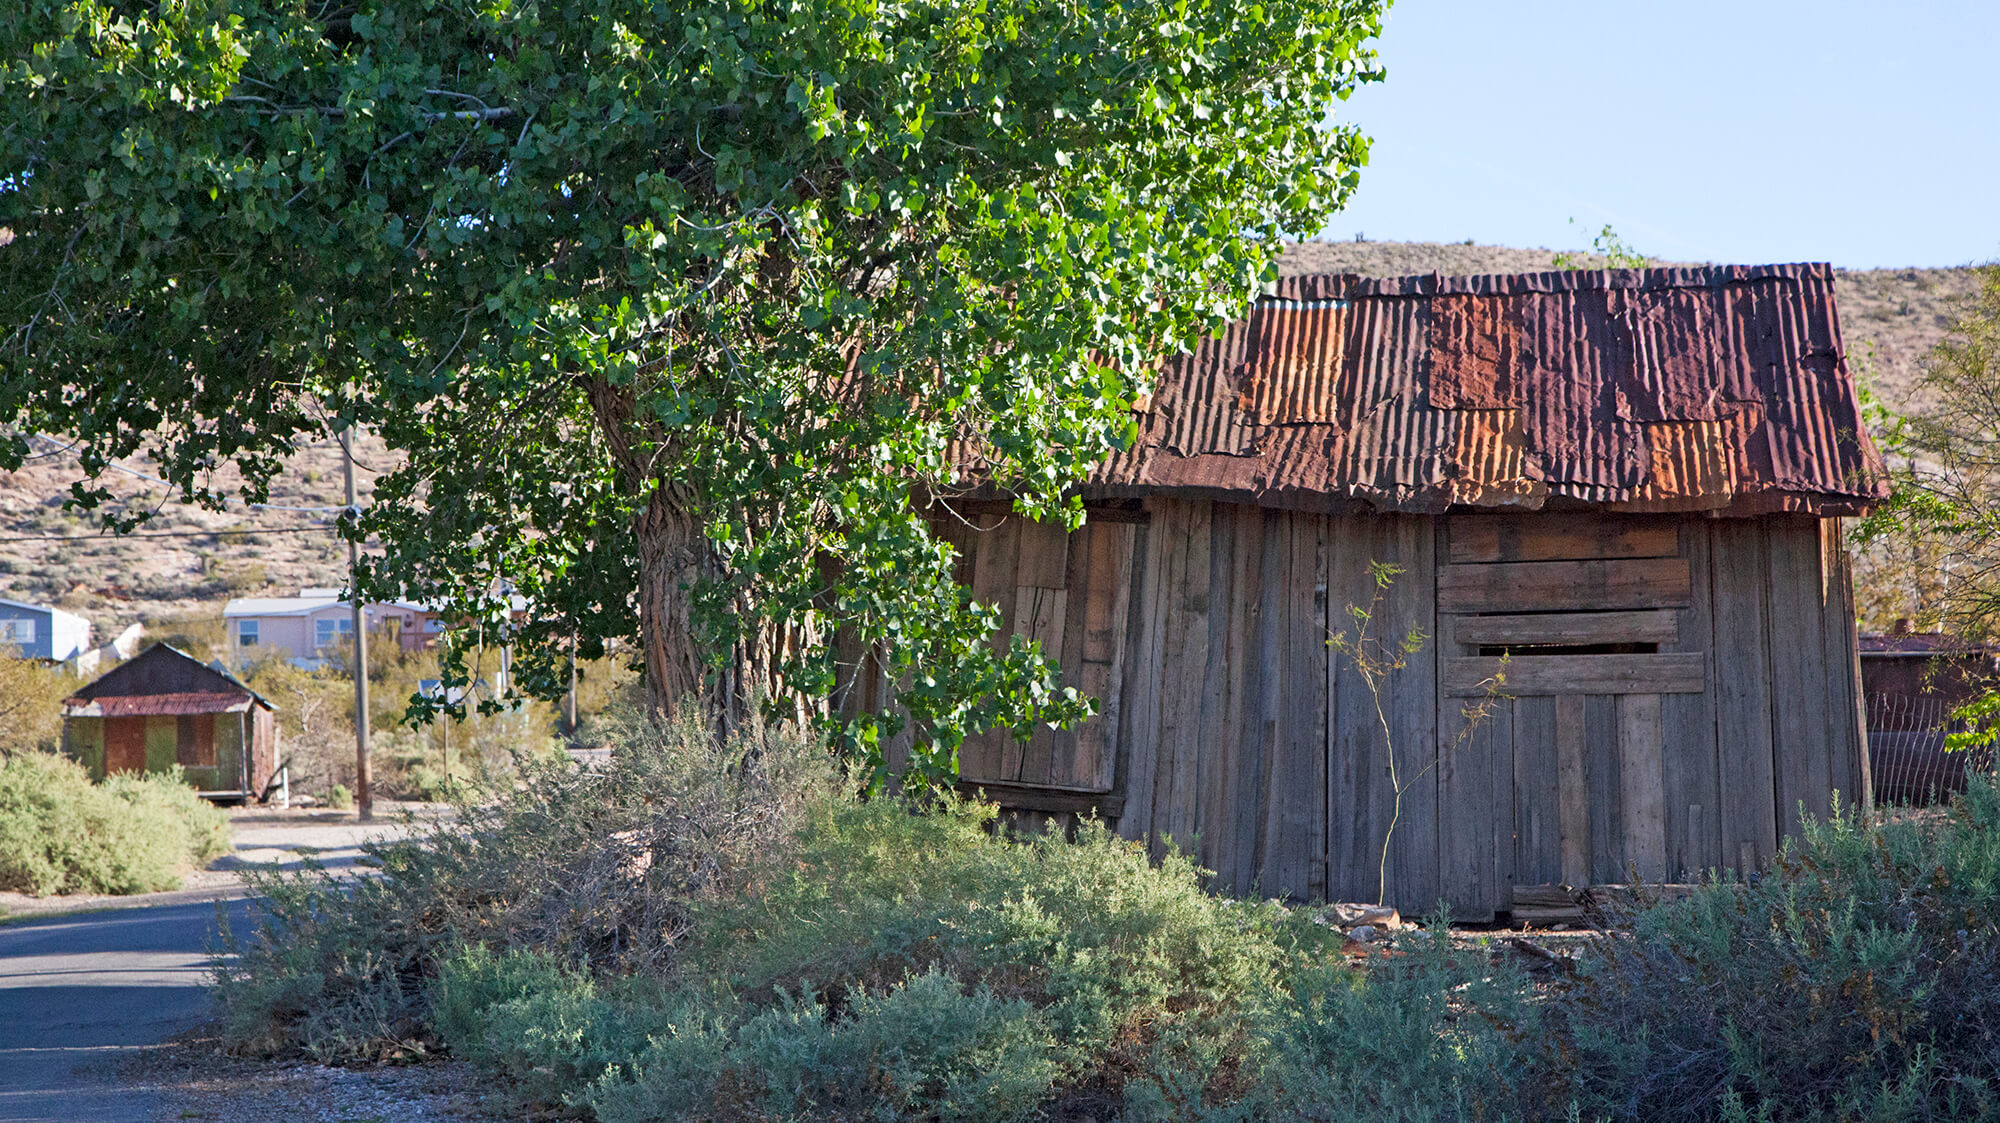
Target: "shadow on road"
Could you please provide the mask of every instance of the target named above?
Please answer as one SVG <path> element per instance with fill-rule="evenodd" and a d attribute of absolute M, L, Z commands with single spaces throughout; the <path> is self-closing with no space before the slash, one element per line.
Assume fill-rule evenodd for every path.
<path fill-rule="evenodd" d="M 219 934 L 218 908 L 237 933 L 247 932 L 251 904 L 240 899 L 217 904 L 208 901 L 23 921 L 0 928 L 0 1123 L 90 1120 L 117 1123 L 157 1119 L 162 1105 L 153 1091 L 115 1086 L 112 1073 L 123 1060 L 197 1023 L 209 1011 L 206 988 L 209 949 Z"/>

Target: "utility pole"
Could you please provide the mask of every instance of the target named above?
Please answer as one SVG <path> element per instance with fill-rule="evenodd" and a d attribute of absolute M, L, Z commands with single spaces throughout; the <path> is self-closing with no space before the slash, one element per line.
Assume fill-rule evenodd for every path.
<path fill-rule="evenodd" d="M 565 732 L 573 737 L 576 732 L 578 723 L 577 706 L 576 634 L 573 628 L 568 653 L 568 690 L 565 701 L 564 713 L 565 721 Z"/>
<path fill-rule="evenodd" d="M 356 806 L 358 818 L 363 821 L 372 820 L 372 784 L 369 742 L 368 665 L 364 603 L 359 594 L 358 579 L 359 547 L 351 536 L 348 541 L 352 625 L 356 744 Z M 352 426 L 340 433 L 345 479 L 345 501 L 350 517 L 359 518 L 351 443 Z"/>

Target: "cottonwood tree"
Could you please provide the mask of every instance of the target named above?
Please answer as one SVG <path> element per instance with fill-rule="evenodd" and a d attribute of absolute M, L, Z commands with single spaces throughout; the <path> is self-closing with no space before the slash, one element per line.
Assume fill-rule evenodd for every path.
<path fill-rule="evenodd" d="M 1079 474 L 1132 433 L 1129 406 L 1159 357 L 1238 316 L 1270 273 L 1280 237 L 1315 234 L 1354 188 L 1366 140 L 1330 119 L 1335 102 L 1380 73 L 1370 48 L 1385 0 L 1276 0 L 1239 4 L 946 0 L 362 0 L 28 0 L 0 28 L 0 321 L 0 423 L 71 435 L 92 471 L 145 447 L 188 502 L 223 503 L 217 469 L 235 464 L 243 498 L 259 499 L 294 439 L 323 427 L 370 426 L 408 456 L 348 531 L 384 543 L 366 576 L 373 589 L 450 599 L 460 617 L 504 627 L 503 586 L 529 598 L 528 621 L 511 632 L 525 688 L 559 692 L 568 656 L 596 657 L 611 636 L 634 640 L 656 704 L 696 697 L 725 722 L 760 698 L 823 698 L 834 682 L 834 636 L 880 651 L 922 736 L 917 764 L 947 774 L 968 730 L 1082 713 L 1035 648 L 988 644 L 998 613 L 963 597 L 925 505 L 984 479 L 1034 517 L 1073 519 Z M 73 494 L 86 507 L 107 495 L 88 479 Z M 0 447 L 0 466 L 25 455 L 20 439 Z"/>
<path fill-rule="evenodd" d="M 1893 494 L 1889 502 L 1861 522 L 1857 535 L 1871 547 L 1864 559 L 1876 586 L 1909 598 L 1897 608 L 1926 627 L 1939 627 L 1962 637 L 1985 640 L 2000 636 L 2000 264 L 1978 267 L 1978 287 L 1955 311 L 1954 329 L 1925 356 L 1914 409 L 1901 415 L 1872 403 L 1871 428 L 1892 463 Z M 1892 615 L 1890 608 L 1877 607 L 1877 616 Z"/>

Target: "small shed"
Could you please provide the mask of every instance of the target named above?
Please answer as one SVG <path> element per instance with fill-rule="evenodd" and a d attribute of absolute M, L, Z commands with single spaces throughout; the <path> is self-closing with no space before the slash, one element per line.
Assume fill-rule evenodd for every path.
<path fill-rule="evenodd" d="M 1966 727 L 1952 717 L 1955 710 L 2000 686 L 2000 646 L 1937 632 L 1915 632 L 1903 619 L 1891 633 L 1860 636 L 1860 662 L 1874 795 L 1879 801 L 1895 803 L 1933 803 L 1965 790 L 1970 773 L 1993 770 L 1996 755 L 1990 746 L 1962 752 L 1947 751 L 1947 736 Z"/>
<path fill-rule="evenodd" d="M 1787 265 L 1383 279 L 1321 274 L 1284 277 L 1241 323 L 1164 368 L 1138 414 L 1138 442 L 1098 467 L 1084 491 L 1089 521 L 1077 532 L 1021 521 L 1000 497 L 964 496 L 937 526 L 958 547 L 971 593 L 1060 660 L 1068 681 L 1100 699 L 1101 713 L 1075 730 L 986 735 L 961 750 L 963 779 L 1024 815 L 1099 814 L 1126 837 L 1192 849 L 1223 890 L 1373 901 L 1386 842 L 1388 904 L 1425 912 L 1444 899 L 1461 918 L 1491 918 L 1558 886 L 1685 880 L 1706 869 L 1758 867 L 1806 812 L 1868 793 L 1849 566 L 1839 523 L 1885 497 L 1880 458 L 1867 437 L 1844 355 L 1828 266 Z M 1382 635 L 1422 634 L 1425 646 L 1383 684 L 1386 736 L 1367 685 L 1327 639 L 1375 596 L 1374 563 L 1401 569 L 1375 613 Z M 1500 672 L 1502 695 L 1470 730 L 1465 714 Z"/>
<path fill-rule="evenodd" d="M 10 649 L 18 657 L 55 662 L 69 660 L 90 649 L 91 624 L 82 617 L 48 606 L 4 599 L 0 599 L 0 650 Z"/>
<path fill-rule="evenodd" d="M 156 644 L 77 691 L 65 704 L 64 751 L 85 765 L 97 780 L 113 773 L 165 771 L 178 764 L 202 795 L 220 801 L 245 801 L 262 797 L 275 769 L 277 732 L 273 705 L 234 677 L 168 645 Z"/>

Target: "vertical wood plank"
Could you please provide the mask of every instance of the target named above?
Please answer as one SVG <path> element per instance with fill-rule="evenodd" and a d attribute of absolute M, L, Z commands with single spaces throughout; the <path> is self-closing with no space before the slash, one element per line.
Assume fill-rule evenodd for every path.
<path fill-rule="evenodd" d="M 1016 589 L 1015 633 L 1039 645 L 1045 657 L 1055 660 L 1068 680 L 1069 669 L 1060 667 L 1067 612 L 1067 590 L 1043 584 L 1021 584 Z M 1043 723 L 1038 723 L 1026 738 L 1013 735 L 1003 743 L 1001 761 L 1002 775 L 1020 783 L 1047 785 L 1050 781 L 1051 760 L 1056 732 Z"/>
<path fill-rule="evenodd" d="M 1714 691 L 1718 752 L 1721 764 L 1720 829 L 1724 861 L 1744 874 L 1756 870 L 1775 853 L 1778 837 L 1766 600 L 1768 557 L 1761 521 L 1746 519 L 1721 519 L 1710 522 Z"/>
<path fill-rule="evenodd" d="M 1019 538 L 1019 566 L 1016 579 L 1017 585 L 1053 589 L 1066 588 L 1068 561 L 1069 530 L 1059 521 L 1034 521 L 1019 517 L 1017 521 Z"/>
<path fill-rule="evenodd" d="M 1021 519 L 1011 515 L 980 515 L 971 520 L 975 532 L 972 597 L 975 603 L 997 606 L 1003 614 L 1002 626 L 990 639 L 995 651 L 1005 651 L 1014 625 Z M 1000 780 L 1007 777 L 1002 770 L 1002 755 L 1013 741 L 1011 730 L 995 729 L 966 740 L 960 750 L 961 776 L 967 780 Z"/>
<path fill-rule="evenodd" d="M 1441 897 L 1449 901 L 1455 918 L 1483 923 L 1510 906 L 1515 875 L 1514 856 L 1515 825 L 1513 800 L 1515 700 L 1503 697 L 1492 700 L 1482 721 L 1470 726 L 1468 710 L 1476 711 L 1486 699 L 1438 697 L 1438 841 Z M 1476 654 L 1476 648 L 1459 641 L 1455 614 L 1437 613 L 1433 664 L 1441 668 L 1446 659 Z M 1453 540 L 1465 517 L 1438 518 L 1434 549 L 1440 561 L 1458 546 Z"/>
<path fill-rule="evenodd" d="M 1371 693 L 1347 656 L 1333 652 L 1328 662 L 1330 710 L 1328 728 L 1328 828 L 1330 897 L 1347 900 L 1375 900 L 1380 882 L 1378 871 L 1392 802 L 1385 757 Z M 1347 515 L 1330 520 L 1328 621 L 1332 631 L 1352 633 L 1357 626 L 1347 610 L 1370 605 L 1376 591 L 1367 564 L 1379 555 L 1371 516 Z"/>
<path fill-rule="evenodd" d="M 1666 797 L 1662 757 L 1662 730 L 1661 695 L 1619 695 L 1617 702 L 1620 745 L 1623 757 L 1621 773 L 1622 804 L 1626 859 L 1641 882 L 1660 882 L 1666 878 Z"/>
<path fill-rule="evenodd" d="M 1124 705 L 1122 689 L 1130 606 L 1134 585 L 1141 580 L 1133 561 L 1136 528 L 1132 523 L 1104 523 L 1087 526 L 1088 540 L 1073 553 L 1065 664 L 1074 668 L 1078 688 L 1098 701 L 1098 714 L 1058 740 L 1051 781 L 1057 785 L 1099 791 L 1111 791 L 1115 774 L 1115 746 L 1119 741 Z"/>
<path fill-rule="evenodd" d="M 1616 884 L 1626 881 L 1622 794 L 1622 764 L 1615 695 L 1585 696 L 1586 764 L 1590 797 L 1590 879 L 1592 884 Z"/>
<path fill-rule="evenodd" d="M 1217 886 L 1235 894 L 1248 893 L 1254 881 L 1255 831 L 1262 785 L 1262 749 L 1254 716 L 1254 700 L 1245 696 L 1249 670 L 1256 651 L 1264 519 L 1262 510 L 1245 504 L 1216 503 L 1212 521 L 1211 571 L 1210 660 L 1204 683 L 1203 730 L 1199 763 L 1200 807 L 1199 826 L 1203 863 L 1215 872 Z"/>
<path fill-rule="evenodd" d="M 1289 513 L 1282 522 L 1281 546 L 1287 553 L 1274 610 L 1266 614 L 1266 627 L 1283 638 L 1275 661 L 1265 668 L 1267 697 L 1277 713 L 1278 731 L 1268 742 L 1272 747 L 1265 841 L 1266 868 L 1274 871 L 1266 881 L 1280 892 L 1315 900 L 1326 897 L 1326 702 L 1324 665 L 1331 654 L 1326 644 L 1326 587 L 1323 515 Z"/>
<path fill-rule="evenodd" d="M 1707 690 L 1700 694 L 1675 694 L 1662 697 L 1664 782 L 1670 797 L 1668 809 L 1668 874 L 1672 880 L 1689 880 L 1702 871 L 1729 864 L 1722 851 L 1716 813 L 1722 795 L 1716 719 L 1717 661 L 1714 655 L 1712 568 L 1708 520 L 1688 519 L 1680 524 L 1681 551 L 1689 557 L 1693 584 L 1692 604 L 1678 613 L 1677 641 L 1662 646 L 1662 650 L 1705 653 Z"/>
<path fill-rule="evenodd" d="M 1438 753 L 1437 664 L 1433 658 L 1414 658 L 1392 675 L 1387 693 L 1400 775 L 1406 786 L 1392 851 L 1392 893 L 1398 905 L 1420 915 L 1435 907 L 1441 896 L 1437 772 Z M 1437 594 L 1438 519 L 1432 517 L 1399 515 L 1374 519 L 1384 558 L 1403 567 L 1385 602 L 1390 608 L 1390 621 L 1383 635 L 1393 642 L 1415 630 L 1430 646 L 1438 633 Z"/>
<path fill-rule="evenodd" d="M 1148 840 L 1152 837 L 1162 680 L 1161 646 L 1164 627 L 1164 599 L 1160 592 L 1164 573 L 1164 536 L 1155 531 L 1172 499 L 1147 500 L 1151 522 L 1134 528 L 1132 544 L 1134 581 L 1125 621 L 1127 654 L 1117 683 L 1120 703 L 1116 745 L 1116 790 L 1124 793 L 1123 811 L 1117 825 L 1119 836 L 1129 840 Z"/>
<path fill-rule="evenodd" d="M 1768 592 L 1771 608 L 1767 623 L 1771 657 L 1773 752 L 1778 820 L 1782 834 L 1796 834 L 1802 812 L 1824 815 L 1831 783 L 1827 765 L 1829 728 L 1823 640 L 1824 605 L 1817 520 L 1806 518 L 1773 518 L 1764 521 L 1768 546 Z"/>
<path fill-rule="evenodd" d="M 1586 698 L 1582 694 L 1555 697 L 1554 727 L 1557 771 L 1560 879 L 1562 883 L 1574 886 L 1587 885 L 1590 873 L 1590 797 L 1586 761 Z"/>
<path fill-rule="evenodd" d="M 1099 714 L 1069 729 L 1037 730 L 1036 740 L 1045 740 L 1045 783 L 1055 786 L 1074 786 L 1071 778 L 1076 774 L 1080 742 L 1087 728 L 1095 732 L 1099 726 L 1104 701 L 1104 685 L 1099 674 L 1096 682 L 1084 659 L 1085 634 L 1091 609 L 1093 545 L 1102 525 L 1088 523 L 1071 534 L 1066 550 L 1067 564 L 1063 585 L 1066 596 L 1059 647 L 1052 652 L 1063 670 L 1063 683 L 1093 698 L 1100 708 Z M 1031 745 L 1031 761 L 1038 750 Z"/>
<path fill-rule="evenodd" d="M 1544 885 L 1562 881 L 1561 820 L 1555 696 L 1518 697 L 1514 704 L 1514 770 L 1512 780 L 1515 829 L 1514 848 L 1514 872 L 1517 884 Z"/>
<path fill-rule="evenodd" d="M 1155 837 L 1193 852 L 1198 821 L 1199 763 L 1211 644 L 1211 537 L 1213 504 L 1203 499 L 1176 505 L 1174 524 L 1159 529 L 1170 542 L 1172 561 L 1161 591 L 1168 604 L 1162 654 L 1163 660 L 1161 720 L 1158 743 L 1160 772 L 1154 809 Z"/>
<path fill-rule="evenodd" d="M 1872 773 L 1866 734 L 1865 701 L 1861 686 L 1851 555 L 1847 549 L 1843 520 L 1832 519 L 1821 522 L 1822 539 L 1827 556 L 1826 567 L 1831 574 L 1829 600 L 1838 612 L 1829 611 L 1828 646 L 1828 665 L 1848 698 L 1845 704 L 1836 703 L 1838 711 L 1833 729 L 1835 752 L 1846 759 L 1837 757 L 1833 774 L 1847 806 L 1873 810 Z"/>

